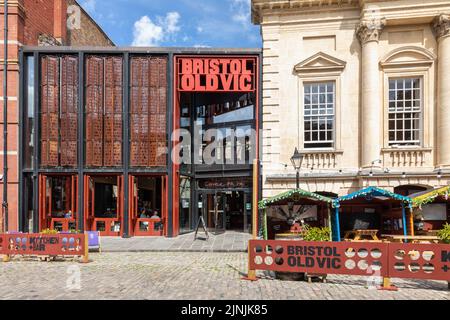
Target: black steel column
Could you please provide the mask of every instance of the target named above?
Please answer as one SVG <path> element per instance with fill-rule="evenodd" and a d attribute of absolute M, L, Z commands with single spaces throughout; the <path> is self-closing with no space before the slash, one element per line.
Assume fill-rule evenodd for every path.
<path fill-rule="evenodd" d="M 84 111 L 85 113 L 84 106 L 84 52 L 79 52 L 78 55 L 79 60 L 78 65 L 78 200 L 78 229 L 81 231 L 88 231 L 85 230 L 87 226 L 84 225 L 84 181 Z"/>
<path fill-rule="evenodd" d="M 123 197 L 124 201 L 123 208 L 124 221 L 123 230 L 123 238 L 129 238 L 129 158 L 129 154 L 130 150 L 129 145 L 129 92 L 130 88 L 129 83 L 129 53 L 125 52 L 123 57 L 124 61 L 123 64 L 124 68 L 123 73 L 123 125 L 123 151 L 122 149 L 124 172 L 124 181 L 123 185 L 124 193 Z"/>
<path fill-rule="evenodd" d="M 33 140 L 34 138 L 33 167 L 33 183 L 34 187 L 33 198 L 33 232 L 39 232 L 39 175 L 39 170 L 40 140 L 39 142 L 40 134 L 40 119 L 39 115 L 40 111 L 40 94 L 41 96 L 40 87 L 40 55 L 37 51 L 34 54 L 34 119 L 34 133 Z"/>
<path fill-rule="evenodd" d="M 174 165 L 172 159 L 172 146 L 173 118 L 174 114 L 173 109 L 175 104 L 173 97 L 174 96 L 173 79 L 174 70 L 173 59 L 174 58 L 173 53 L 169 53 L 168 57 L 167 72 L 168 85 L 167 104 L 167 124 L 168 158 L 167 156 L 168 162 L 168 211 L 167 219 L 168 229 L 168 237 L 173 237 L 174 232 L 173 227 L 173 178 L 174 180 L 173 169 Z"/>

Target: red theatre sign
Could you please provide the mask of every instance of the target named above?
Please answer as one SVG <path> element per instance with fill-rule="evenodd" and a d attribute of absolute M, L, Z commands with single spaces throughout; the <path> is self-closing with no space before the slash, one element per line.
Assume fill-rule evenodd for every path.
<path fill-rule="evenodd" d="M 193 92 L 250 92 L 255 90 L 256 84 L 255 78 L 256 72 L 256 58 L 220 57 L 214 58 L 210 57 L 206 58 L 198 58 L 184 57 L 177 59 L 178 85 L 178 91 Z"/>

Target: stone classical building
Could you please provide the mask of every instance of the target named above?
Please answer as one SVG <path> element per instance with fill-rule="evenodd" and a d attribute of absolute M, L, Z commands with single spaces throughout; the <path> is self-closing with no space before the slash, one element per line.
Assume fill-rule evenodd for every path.
<path fill-rule="evenodd" d="M 296 186 L 296 176 L 290 160 L 296 146 L 304 156 L 300 177 L 300 187 L 310 191 L 342 195 L 367 186 L 377 186 L 406 195 L 427 188 L 448 185 L 450 176 L 450 1 L 424 0 L 290 0 L 252 0 L 252 17 L 254 24 L 260 24 L 263 42 L 263 196 L 267 197 Z"/>

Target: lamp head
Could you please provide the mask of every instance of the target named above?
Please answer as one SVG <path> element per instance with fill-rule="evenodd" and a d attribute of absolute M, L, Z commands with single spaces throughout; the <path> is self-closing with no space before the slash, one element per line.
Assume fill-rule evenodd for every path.
<path fill-rule="evenodd" d="M 291 158 L 291 162 L 295 169 L 296 170 L 300 170 L 301 168 L 304 156 L 299 152 L 297 148 L 296 147 L 293 155 Z"/>

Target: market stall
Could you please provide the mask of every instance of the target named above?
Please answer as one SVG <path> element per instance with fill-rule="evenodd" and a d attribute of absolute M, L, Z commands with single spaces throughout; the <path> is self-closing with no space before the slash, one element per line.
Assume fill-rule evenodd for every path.
<path fill-rule="evenodd" d="M 434 189 L 433 189 L 410 195 L 413 201 L 414 215 L 414 228 L 415 234 L 425 236 L 432 236 L 435 232 L 443 227 L 445 223 L 450 222 L 450 186 Z"/>
<path fill-rule="evenodd" d="M 265 239 L 275 239 L 275 235 L 295 233 L 301 230 L 301 226 L 306 224 L 313 227 L 326 227 L 330 226 L 330 210 L 333 200 L 327 197 L 311 192 L 300 189 L 294 189 L 266 199 L 259 202 L 259 209 L 263 210 L 264 221 L 263 226 Z"/>
<path fill-rule="evenodd" d="M 342 235 L 347 240 L 358 241 L 362 240 L 367 241 L 380 241 L 381 237 L 387 235 L 401 235 L 405 236 L 412 233 L 413 220 L 412 217 L 412 200 L 408 197 L 403 196 L 386 190 L 375 187 L 368 187 L 363 189 L 339 198 L 333 200 L 334 213 L 334 219 L 332 226 L 333 241 L 341 241 Z M 409 211 L 409 219 L 407 219 L 407 211 Z"/>

